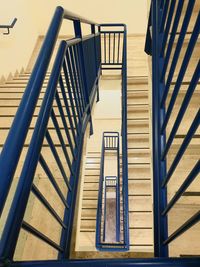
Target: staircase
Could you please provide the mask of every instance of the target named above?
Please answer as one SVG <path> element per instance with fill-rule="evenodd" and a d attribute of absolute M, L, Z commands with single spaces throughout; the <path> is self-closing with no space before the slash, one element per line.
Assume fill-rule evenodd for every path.
<path fill-rule="evenodd" d="M 199 172 L 200 131 L 199 126 L 199 101 L 200 97 L 199 68 L 199 22 L 194 26 L 199 13 L 199 2 L 188 0 L 188 3 L 176 2 L 174 8 L 172 2 L 152 1 L 153 29 L 148 35 L 154 39 L 151 43 L 153 51 L 153 70 L 147 62 L 152 60 L 143 53 L 144 36 L 128 36 L 127 63 L 126 58 L 126 27 L 122 24 L 102 24 L 95 34 L 96 24 L 58 7 L 48 35 L 57 41 L 56 32 L 52 35 L 51 30 L 58 29 L 62 20 L 66 18 L 74 22 L 75 38 L 61 44 L 58 56 L 53 53 L 53 58 L 59 64 L 50 63 L 50 67 L 43 65 L 47 71 L 28 131 L 4 210 L 0 222 L 0 238 L 4 227 L 12 230 L 4 233 L 3 237 L 8 235 L 7 244 L 2 237 L 0 252 L 0 266 L 32 266 L 31 260 L 45 261 L 33 263 L 37 266 L 98 266 L 159 266 L 199 266 L 200 203 L 199 198 L 200 179 Z M 121 133 L 120 172 L 123 179 L 124 171 L 124 131 L 124 107 L 127 107 L 127 146 L 128 174 L 124 178 L 128 178 L 128 203 L 127 207 L 129 222 L 129 251 L 98 251 L 95 246 L 96 223 L 100 170 L 102 131 L 115 131 Z M 27 70 L 0 85 L 0 152 L 1 152 L 31 74 L 31 70 L 41 44 L 40 38 Z M 124 26 L 124 46 L 119 49 L 123 59 L 117 65 L 122 73 L 111 68 L 116 67 L 115 56 L 115 36 L 123 31 L 107 32 L 109 40 L 106 45 L 107 53 L 113 51 L 113 62 L 109 58 L 108 71 L 101 70 L 100 53 L 100 42 L 102 47 L 101 27 Z M 53 85 L 48 96 L 51 101 L 55 116 L 43 110 L 44 121 L 38 128 L 40 134 L 46 133 L 41 148 L 43 158 L 39 155 L 36 165 L 34 165 L 35 157 L 31 160 L 27 155 L 29 150 L 38 153 L 32 144 L 40 144 L 40 138 L 34 142 L 30 140 L 37 127 L 37 123 L 50 77 Z M 155 50 L 161 40 L 157 37 L 160 33 L 158 19 L 162 11 L 163 18 L 170 22 L 165 47 L 170 50 L 170 38 L 174 38 L 171 54 L 164 76 L 165 80 L 161 77 L 166 58 L 162 52 Z M 176 18 L 188 22 L 184 12 L 191 12 L 192 17 L 176 61 L 177 64 L 170 79 L 170 69 L 174 67 L 173 59 L 176 55 L 180 37 L 185 34 L 179 24 L 174 34 L 173 28 Z M 18 202 L 6 223 L 6 220 L 18 182 L 23 196 L 18 196 L 21 201 L 25 194 L 24 203 Z M 177 121 L 177 117 L 184 105 L 187 109 L 176 132 L 172 130 Z M 82 37 L 81 22 L 91 25 L 91 36 Z M 28 158 L 28 170 L 35 166 L 32 172 L 27 171 L 26 179 L 22 180 L 22 167 Z M 163 157 L 163 151 L 171 133 L 174 134 L 171 146 Z M 163 97 L 162 90 L 166 90 L 169 81 L 169 86 L 164 105 L 160 102 Z M 172 111 L 163 131 L 165 120 L 174 99 Z M 46 128 L 40 130 L 47 116 L 51 117 Z M 186 104 L 189 92 L 194 85 L 195 89 L 191 96 L 191 101 Z M 190 136 L 191 124 L 196 122 L 196 130 Z M 170 180 L 163 184 L 174 164 L 176 164 L 170 176 Z M 127 79 L 127 106 L 124 98 L 124 91 Z M 165 14 L 168 3 L 173 15 L 170 21 L 170 12 Z M 167 31 L 163 24 L 162 35 Z M 4 176 L 1 168 L 0 178 Z M 99 80 L 100 70 L 103 74 Z M 67 107 L 69 111 L 61 112 Z M 126 63 L 129 67 L 126 74 Z M 194 11 L 190 10 L 194 3 Z M 175 95 L 177 87 L 180 91 Z M 15 238 L 19 232 L 19 240 Z M 7 168 L 9 161 L 4 163 Z M 189 144 L 184 148 L 184 142 Z M 29 261 L 20 263 L 15 261 Z M 168 257 L 181 257 L 176 259 Z M 50 94 L 55 90 L 55 95 Z M 39 81 L 35 75 L 35 81 Z M 198 36 L 194 37 L 196 31 Z"/>

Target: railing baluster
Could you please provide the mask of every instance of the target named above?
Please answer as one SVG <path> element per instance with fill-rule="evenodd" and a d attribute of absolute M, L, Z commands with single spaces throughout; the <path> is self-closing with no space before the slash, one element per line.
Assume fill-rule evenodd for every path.
<path fill-rule="evenodd" d="M 173 126 L 168 139 L 165 147 L 163 152 L 162 153 L 162 160 L 164 160 L 170 148 L 175 136 L 181 122 L 183 118 L 189 104 L 194 92 L 200 77 L 200 61 L 199 61 L 189 86 L 182 103 L 176 119 Z"/>
<path fill-rule="evenodd" d="M 81 121 L 81 116 L 82 116 L 79 104 L 78 99 L 76 92 L 76 88 L 73 77 L 72 65 L 71 60 L 72 60 L 70 56 L 70 50 L 69 48 L 66 52 L 66 57 L 68 70 L 69 72 L 70 82 L 70 86 L 69 90 L 73 95 L 73 101 L 75 102 L 75 106 L 79 120 L 79 124 Z"/>
<path fill-rule="evenodd" d="M 160 28 L 160 32 L 161 34 L 164 30 L 165 25 L 166 21 L 166 19 L 168 11 L 170 1 L 166 1 L 164 5 L 164 9 L 162 15 L 161 23 Z"/>
<path fill-rule="evenodd" d="M 70 47 L 69 49 L 69 53 L 71 61 L 72 75 L 74 77 L 72 77 L 74 85 L 74 95 L 76 96 L 78 105 L 79 106 L 79 110 L 81 115 L 81 118 L 84 112 L 84 108 L 83 108 L 80 94 L 79 89 L 79 84 L 77 78 L 77 72 L 75 64 L 75 60 L 73 51 L 73 47 Z"/>
<path fill-rule="evenodd" d="M 77 134 L 79 135 L 80 130 L 80 126 L 78 125 L 76 113 L 73 99 L 71 92 L 71 88 L 70 88 L 71 86 L 69 80 L 69 78 L 67 68 L 66 62 L 64 60 L 63 67 L 64 72 L 65 76 L 65 79 L 68 91 L 67 91 L 68 93 L 71 106 L 72 113 L 74 121 L 74 122 L 76 129 Z"/>
<path fill-rule="evenodd" d="M 65 230 L 67 227 L 63 222 L 54 209 L 47 200 L 42 194 L 37 187 L 33 184 L 32 187 L 31 192 L 32 190 L 32 192 L 39 200 L 46 208 L 57 221 Z"/>
<path fill-rule="evenodd" d="M 69 180 L 66 174 L 63 166 L 57 151 L 55 147 L 52 139 L 50 134 L 48 130 L 46 132 L 46 138 L 52 152 L 58 166 L 62 175 L 67 186 L 70 191 L 72 190 L 71 186 L 70 185 Z"/>
<path fill-rule="evenodd" d="M 64 251 L 62 247 L 61 247 L 45 235 L 29 224 L 27 222 L 23 221 L 22 224 L 22 228 L 28 232 L 29 232 L 33 235 L 40 239 L 52 247 L 61 252 L 63 252 Z"/>
<path fill-rule="evenodd" d="M 62 78 L 62 76 L 60 76 L 59 81 L 60 86 L 63 98 L 63 99 L 65 106 L 67 114 L 69 120 L 70 126 L 72 133 L 74 141 L 77 147 L 77 140 L 74 128 L 74 125 L 72 120 L 72 116 L 69 108 L 67 99 L 65 90 L 64 85 Z M 75 122 L 75 124 L 77 128 L 77 124 Z M 71 108 L 72 110 L 72 107 Z"/>
<path fill-rule="evenodd" d="M 105 62 L 103 63 L 106 63 L 106 33 L 104 33 L 104 60 Z"/>
<path fill-rule="evenodd" d="M 193 51 L 199 35 L 200 29 L 200 13 L 199 13 L 193 32 L 191 36 L 190 41 L 183 60 L 178 76 L 172 95 L 168 107 L 167 111 L 165 115 L 163 123 L 161 128 L 161 132 L 163 132 L 166 127 L 170 117 L 175 103 L 184 77 Z M 167 91 L 165 87 L 164 95 L 162 101 L 165 101 L 165 92 Z"/>
<path fill-rule="evenodd" d="M 58 185 L 54 177 L 42 155 L 43 154 L 40 154 L 39 161 L 40 164 L 50 181 L 54 188 L 61 200 L 65 207 L 68 209 L 69 207 L 68 203 L 67 203 L 65 198 Z"/>
<path fill-rule="evenodd" d="M 109 62 L 110 64 L 111 54 L 111 40 L 110 37 L 111 39 L 111 34 L 109 32 Z"/>
<path fill-rule="evenodd" d="M 167 245 L 168 244 L 178 237 L 189 229 L 194 225 L 200 221 L 200 211 L 197 212 L 188 220 L 172 234 L 164 241 L 164 245 Z"/>
<path fill-rule="evenodd" d="M 115 33 L 113 33 L 113 63 L 115 63 Z"/>
<path fill-rule="evenodd" d="M 200 110 L 198 110 L 198 111 L 193 122 L 192 123 L 189 130 L 184 139 L 179 149 L 179 150 L 176 155 L 166 176 L 162 184 L 162 187 L 166 186 L 166 185 L 170 179 L 176 168 L 179 162 L 188 146 L 194 134 L 199 126 L 200 120 Z"/>
<path fill-rule="evenodd" d="M 174 43 L 174 42 L 176 35 L 177 30 L 181 16 L 182 13 L 181 12 L 183 8 L 184 2 L 185 1 L 179 1 L 176 13 L 174 20 L 174 22 L 172 28 L 168 45 L 165 58 L 164 59 L 164 63 L 161 75 L 160 81 L 163 82 L 165 82 L 164 81 L 166 70 L 167 69 L 170 57 Z M 161 53 L 161 57 L 164 57 L 164 50 L 162 50 Z"/>
<path fill-rule="evenodd" d="M 67 120 L 66 120 L 65 116 L 62 106 L 62 104 L 58 93 L 57 90 L 55 96 L 57 105 L 59 110 L 60 115 L 64 128 L 66 134 L 70 149 L 71 153 L 73 157 L 74 160 L 75 158 L 74 148 L 73 146 L 70 133 L 69 132 Z"/>
<path fill-rule="evenodd" d="M 194 1 L 190 1 L 188 6 L 186 15 L 183 22 L 181 30 L 176 48 L 173 57 L 168 76 L 166 84 L 161 100 L 161 107 L 163 107 L 165 103 L 170 87 L 172 79 L 173 79 L 174 72 L 176 68 L 178 61 L 179 56 L 182 48 L 185 36 L 189 23 L 191 15 L 191 9 L 192 11 L 194 5 Z M 180 83 L 182 80 L 184 76 L 186 70 L 193 50 L 199 33 L 199 25 L 200 15 L 198 15 L 195 25 L 195 27 L 191 37 L 190 40 L 184 59 L 184 64 L 182 63 L 181 69 L 180 69 L 178 78 L 176 82 L 176 87 L 178 82 Z"/>
<path fill-rule="evenodd" d="M 56 132 L 62 147 L 63 152 L 69 168 L 71 172 L 71 174 L 74 174 L 74 171 L 73 171 L 71 162 L 67 151 L 65 142 L 64 142 L 62 134 L 57 120 L 53 109 L 52 108 L 51 117 L 51 118 L 53 122 Z"/>
<path fill-rule="evenodd" d="M 120 38 L 121 36 L 119 32 L 118 37 L 118 50 L 117 59 L 117 63 L 119 63 L 120 47 Z"/>
<path fill-rule="evenodd" d="M 175 0 L 171 0 L 170 8 L 169 11 L 167 19 L 165 28 L 164 32 L 163 39 L 161 46 L 161 50 L 160 54 L 163 55 L 164 55 L 165 48 L 166 46 L 169 33 L 171 24 L 172 22 L 175 6 L 176 1 Z"/>
<path fill-rule="evenodd" d="M 165 209 L 162 213 L 162 216 L 165 216 L 170 210 L 178 200 L 183 194 L 190 185 L 194 180 L 199 173 L 200 169 L 200 160 L 198 160 L 194 167 L 187 177 L 174 196 L 170 201 Z"/>
<path fill-rule="evenodd" d="M 80 67 L 79 55 L 78 48 L 76 45 L 74 48 L 75 49 L 74 53 L 75 53 L 74 57 L 75 55 L 76 66 L 78 78 L 79 87 L 81 98 L 83 109 L 83 111 L 84 113 L 87 105 L 86 100 L 84 93 L 83 86 L 82 73 Z"/>

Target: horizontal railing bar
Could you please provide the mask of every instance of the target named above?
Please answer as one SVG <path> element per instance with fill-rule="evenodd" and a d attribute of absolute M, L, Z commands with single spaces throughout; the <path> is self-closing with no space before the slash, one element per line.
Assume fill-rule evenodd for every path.
<path fill-rule="evenodd" d="M 178 237 L 189 229 L 194 225 L 200 221 L 200 211 L 199 211 L 196 213 L 180 227 L 164 241 L 163 244 L 166 245 L 168 244 Z"/>
<path fill-rule="evenodd" d="M 101 26 L 99 27 L 125 27 L 126 29 L 126 24 L 120 23 L 104 23 L 99 25 Z"/>
<path fill-rule="evenodd" d="M 162 216 L 165 216 L 170 210 L 178 200 L 184 193 L 189 186 L 194 180 L 199 173 L 200 169 L 200 160 L 198 160 L 194 167 L 187 177 L 174 196 L 170 201 L 165 209 L 162 213 Z"/>
<path fill-rule="evenodd" d="M 121 65 L 122 65 L 122 63 L 118 63 L 112 62 L 114 63 L 110 62 L 112 63 L 101 62 L 103 63 L 101 65 L 105 66 L 104 65 L 106 66 L 107 65 L 111 66 L 109 65 L 118 65 L 116 66 Z"/>
<path fill-rule="evenodd" d="M 29 224 L 27 222 L 23 221 L 22 224 L 22 228 L 33 235 L 40 239 L 52 247 L 61 252 L 63 252 L 64 251 L 62 247 L 61 247 L 45 235 Z"/>
<path fill-rule="evenodd" d="M 90 34 L 86 35 L 82 37 L 82 41 L 85 41 L 94 37 L 95 37 L 95 34 Z"/>
<path fill-rule="evenodd" d="M 122 247 L 126 244 L 122 243 L 118 243 L 120 244 L 116 243 L 117 244 L 103 242 L 99 245 L 100 247 L 105 246 L 112 246 L 114 248 L 116 246 L 122 246 Z"/>
<path fill-rule="evenodd" d="M 199 258 L 198 255 L 194 255 L 193 259 L 189 257 L 185 258 L 178 257 L 174 258 L 170 257 L 171 258 L 163 258 L 159 257 L 155 258 L 135 258 L 127 259 L 129 258 L 117 259 L 116 258 L 110 259 L 77 259 L 55 260 L 37 261 L 33 261 L 15 262 L 11 263 L 10 267 L 37 267 L 35 266 L 44 267 L 78 267 L 91 267 L 95 266 L 100 267 L 114 267 L 112 266 L 119 267 L 151 267 L 149 266 L 156 267 L 192 267 L 196 267 L 199 262 Z M 144 246 L 151 246 L 153 245 L 142 244 Z M 136 246 L 141 244 L 134 244 L 130 246 Z"/>
<path fill-rule="evenodd" d="M 63 7 L 58 7 L 62 9 L 63 9 L 64 13 L 64 18 L 67 19 L 74 21 L 78 21 L 77 20 L 83 23 L 88 24 L 92 24 L 98 26 L 100 25 L 98 23 L 91 20 L 89 20 L 83 17 L 72 12 L 62 8 Z"/>
<path fill-rule="evenodd" d="M 175 121 L 174 123 L 165 147 L 163 152 L 162 153 L 162 159 L 163 161 L 168 152 L 175 137 L 180 124 L 183 118 L 189 104 L 195 89 L 197 85 L 197 83 L 200 77 L 200 61 L 199 61 L 196 68 L 190 84 L 186 93 Z"/>
<path fill-rule="evenodd" d="M 183 196 L 187 196 L 185 197 L 190 196 L 194 197 L 198 196 L 199 197 L 200 196 L 200 192 L 187 191 L 189 192 L 185 192 L 184 191 Z"/>
<path fill-rule="evenodd" d="M 69 47 L 77 44 L 81 42 L 81 38 L 71 38 L 73 39 L 66 40 L 67 47 Z"/>
<path fill-rule="evenodd" d="M 200 26 L 199 28 L 200 22 L 200 13 L 199 15 L 195 25 L 194 30 L 187 48 L 179 73 L 170 101 L 165 115 L 161 130 L 161 132 L 163 132 L 167 125 L 174 107 L 176 100 L 177 97 L 181 87 L 182 81 L 183 79 L 192 55 L 192 53 L 194 49 L 200 30 Z M 166 98 L 161 101 L 161 105 L 165 102 Z M 163 97 L 165 97 L 164 94 Z"/>
<path fill-rule="evenodd" d="M 33 193 L 41 202 L 47 209 L 51 214 L 64 229 L 68 228 L 66 226 L 56 212 L 47 200 L 42 194 L 37 187 L 33 184 L 31 189 Z"/>
<path fill-rule="evenodd" d="M 199 126 L 200 120 L 200 110 L 198 110 L 198 111 L 193 122 L 192 123 L 187 134 L 184 139 L 175 157 L 164 180 L 162 184 L 162 187 L 165 187 L 168 182 L 169 181 L 177 166 L 189 144 L 194 134 Z"/>
<path fill-rule="evenodd" d="M 100 33 L 124 33 L 124 31 L 100 31 Z"/>
<path fill-rule="evenodd" d="M 103 70 L 122 70 L 122 66 L 121 68 L 115 67 L 117 68 L 111 67 L 106 67 L 108 68 L 105 67 L 100 68 Z"/>

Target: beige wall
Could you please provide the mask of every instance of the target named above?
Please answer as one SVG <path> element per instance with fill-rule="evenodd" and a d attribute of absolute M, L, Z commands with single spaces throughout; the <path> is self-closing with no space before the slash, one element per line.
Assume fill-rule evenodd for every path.
<path fill-rule="evenodd" d="M 0 24 L 10 24 L 14 17 L 17 17 L 18 20 L 15 26 L 11 31 L 10 35 L 3 35 L 2 33 L 3 31 L 0 32 L 0 78 L 2 74 L 3 75 L 7 76 L 10 72 L 14 74 L 16 70 L 19 70 L 27 65 L 29 59 L 34 46 L 38 35 L 36 26 L 32 18 L 29 5 L 27 0 L 0 0 Z"/>
<path fill-rule="evenodd" d="M 2 74 L 6 76 L 11 72 L 14 73 L 15 71 L 27 66 L 31 53 L 32 52 L 38 35 L 45 34 L 56 6 L 61 5 L 66 9 L 101 23 L 104 22 L 122 22 L 127 24 L 128 28 L 128 33 L 131 34 L 145 33 L 147 21 L 147 0 L 103 0 L 99 1 L 95 0 L 73 0 L 69 1 L 65 0 L 10 0 L 6 1 L 0 0 L 0 24 L 10 23 L 15 16 L 19 19 L 13 30 L 11 30 L 11 34 L 7 36 L 0 34 L 0 78 Z M 72 33 L 72 25 L 69 23 L 64 23 L 62 28 L 61 33 L 66 35 Z"/>
<path fill-rule="evenodd" d="M 128 33 L 146 33 L 147 15 L 147 0 L 73 0 L 69 1 L 65 0 L 34 0 L 34 6 L 37 11 L 39 7 L 39 12 L 41 18 L 42 16 L 43 13 L 52 14 L 58 4 L 64 7 L 64 8 L 100 23 L 107 22 L 117 22 L 126 23 L 128 26 Z M 44 23 L 41 26 L 39 18 L 37 21 L 39 25 L 40 33 L 44 33 L 49 22 L 49 16 L 46 16 L 40 19 L 42 19 Z"/>

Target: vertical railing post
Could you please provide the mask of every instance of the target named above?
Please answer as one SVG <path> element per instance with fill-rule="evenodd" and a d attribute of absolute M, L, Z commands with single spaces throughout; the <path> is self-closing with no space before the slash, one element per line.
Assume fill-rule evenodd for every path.
<path fill-rule="evenodd" d="M 94 34 L 94 50 L 95 54 L 96 70 L 96 76 L 100 75 L 98 74 L 99 70 L 98 62 L 97 51 L 96 37 L 95 34 L 96 33 L 95 30 L 95 24 L 91 24 L 91 33 Z M 99 100 L 99 78 L 97 81 L 97 103 Z"/>
<path fill-rule="evenodd" d="M 88 103 L 89 107 L 87 112 L 90 117 L 90 135 L 94 134 L 93 133 L 93 127 L 91 111 L 90 99 L 89 92 L 88 84 L 87 79 L 85 64 L 84 58 L 83 43 L 83 38 L 82 33 L 81 24 L 80 20 L 76 20 L 72 23 L 74 23 L 74 27 L 75 37 L 77 38 L 81 38 L 81 41 L 79 45 L 80 57 L 80 64 L 82 69 L 82 73 L 83 83 L 85 90 L 86 102 Z"/>
<path fill-rule="evenodd" d="M 163 241 L 167 238 L 168 233 L 167 228 L 167 217 L 161 215 L 162 211 L 167 203 L 167 192 L 166 188 L 161 188 L 162 181 L 166 172 L 166 162 L 161 160 L 161 151 L 165 144 L 165 134 L 161 135 L 160 133 L 161 123 L 165 112 L 164 108 L 160 110 L 160 99 L 163 87 L 163 86 L 160 82 L 160 69 L 162 62 L 162 58 L 160 58 L 160 48 L 162 37 L 161 38 L 162 33 L 159 32 L 160 18 L 160 0 L 153 0 L 152 3 L 152 61 L 152 115 L 153 125 L 152 129 L 153 139 L 153 188 L 154 194 L 153 199 L 154 207 L 154 252 L 156 257 L 168 257 L 168 246 L 163 245 Z"/>

